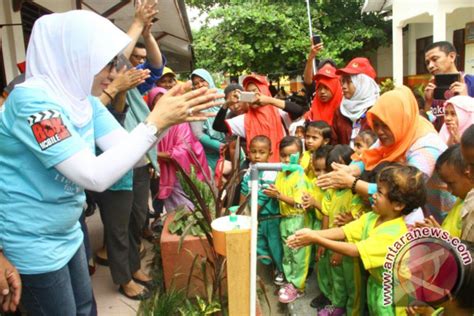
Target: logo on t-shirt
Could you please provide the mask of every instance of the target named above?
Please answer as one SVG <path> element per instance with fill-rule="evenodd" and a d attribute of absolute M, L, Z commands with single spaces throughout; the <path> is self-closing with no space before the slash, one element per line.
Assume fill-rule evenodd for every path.
<path fill-rule="evenodd" d="M 28 122 L 31 127 L 33 134 L 41 149 L 45 150 L 71 136 L 71 135 L 67 128 L 64 124 L 59 112 L 55 110 L 46 110 L 32 115 L 28 118 Z"/>

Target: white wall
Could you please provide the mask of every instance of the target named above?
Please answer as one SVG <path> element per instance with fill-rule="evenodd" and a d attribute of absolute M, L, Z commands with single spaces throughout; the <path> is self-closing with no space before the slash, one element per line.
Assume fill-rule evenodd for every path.
<path fill-rule="evenodd" d="M 11 81 L 13 78 L 19 74 L 16 64 L 25 60 L 25 49 L 22 26 L 18 25 L 19 26 L 7 26 L 0 29 L 1 42 L 3 55 L 3 61 L 7 82 Z M 0 3 L 0 24 L 21 24 L 21 16 L 20 12 L 13 12 L 12 1 L 1 0 Z M 63 0 L 59 1 L 55 0 L 35 0 L 34 2 L 54 12 L 64 12 L 75 8 L 75 0 Z"/>
<path fill-rule="evenodd" d="M 447 35 L 447 40 L 452 42 L 453 38 L 453 31 L 460 29 L 465 28 L 466 23 L 474 22 L 474 7 L 470 8 L 462 8 L 458 9 L 447 15 L 446 23 Z"/>
<path fill-rule="evenodd" d="M 407 36 L 408 37 L 407 42 L 407 46 L 408 50 L 407 55 L 404 56 L 404 60 L 406 58 L 408 62 L 406 72 L 404 72 L 404 76 L 416 75 L 416 41 L 417 39 L 433 35 L 433 29 L 431 23 L 418 23 L 414 24 L 409 24 L 409 28 Z"/>
<path fill-rule="evenodd" d="M 464 72 L 470 74 L 474 74 L 474 43 L 466 45 L 465 50 L 465 65 Z"/>
<path fill-rule="evenodd" d="M 376 55 L 376 65 L 374 65 L 376 69 L 377 73 L 377 77 L 392 77 L 393 73 L 392 55 L 392 45 L 388 46 L 390 47 L 382 47 L 378 48 Z"/>

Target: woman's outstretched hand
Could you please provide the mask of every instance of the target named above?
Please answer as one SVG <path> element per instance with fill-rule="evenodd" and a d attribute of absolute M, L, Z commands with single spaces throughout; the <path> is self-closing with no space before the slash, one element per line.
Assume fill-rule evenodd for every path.
<path fill-rule="evenodd" d="M 215 106 L 221 105 L 222 101 L 215 101 L 218 99 L 222 99 L 225 95 L 217 93 L 217 89 L 210 89 L 203 87 L 195 90 L 191 90 L 191 81 L 184 83 L 178 84 L 162 96 L 155 106 L 153 110 L 146 120 L 155 124 L 158 128 L 163 129 L 167 128 L 171 126 L 185 122 L 189 122 L 205 120 L 209 117 L 215 116 L 215 114 L 202 111 Z"/>
<path fill-rule="evenodd" d="M 354 180 L 354 176 L 352 174 L 351 168 L 346 165 L 335 163 L 332 164 L 333 171 L 318 177 L 317 185 L 324 190 L 331 188 L 336 189 L 350 188 Z"/>

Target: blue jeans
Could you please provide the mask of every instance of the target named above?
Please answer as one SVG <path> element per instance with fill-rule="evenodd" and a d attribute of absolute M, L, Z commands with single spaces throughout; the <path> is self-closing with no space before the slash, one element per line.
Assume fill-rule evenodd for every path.
<path fill-rule="evenodd" d="M 93 303 L 93 295 L 84 246 L 82 245 L 71 259 L 66 266 L 57 271 L 40 274 L 28 275 L 22 274 L 21 278 L 23 285 L 23 290 L 21 302 L 26 310 L 28 315 L 45 315 L 49 316 L 58 315 L 82 315 L 87 316 L 91 315 Z"/>

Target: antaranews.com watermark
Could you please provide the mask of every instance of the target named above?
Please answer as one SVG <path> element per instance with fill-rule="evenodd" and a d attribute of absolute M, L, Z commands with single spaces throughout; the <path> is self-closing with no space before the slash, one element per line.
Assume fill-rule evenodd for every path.
<path fill-rule="evenodd" d="M 437 227 L 425 227 L 414 229 L 406 233 L 389 247 L 385 259 L 382 278 L 383 286 L 383 304 L 387 306 L 397 302 L 397 298 L 408 295 L 413 299 L 417 299 L 421 296 L 426 300 L 431 300 L 435 301 L 445 296 L 457 282 L 462 269 L 461 265 L 468 265 L 473 261 L 468 249 L 459 238 L 450 236 L 449 232 Z M 394 284 L 401 284 L 400 294 L 395 295 Z M 442 269 L 449 270 L 449 274 L 442 274 Z"/>

